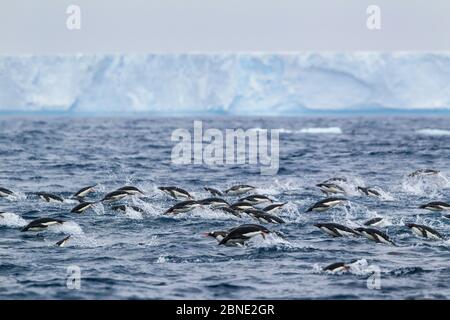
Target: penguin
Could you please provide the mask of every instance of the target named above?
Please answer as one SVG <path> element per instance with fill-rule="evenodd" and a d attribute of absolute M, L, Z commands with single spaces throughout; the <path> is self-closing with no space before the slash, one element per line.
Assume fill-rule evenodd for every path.
<path fill-rule="evenodd" d="M 202 234 L 205 236 L 211 237 L 216 239 L 219 243 L 220 242 L 225 238 L 228 233 L 229 232 L 223 231 L 211 231 L 213 232 L 209 232 Z"/>
<path fill-rule="evenodd" d="M 61 240 L 60 240 L 54 244 L 57 246 L 60 247 L 64 247 L 67 243 L 68 241 L 71 237 L 71 235 L 69 235 L 67 236 Z"/>
<path fill-rule="evenodd" d="M 14 196 L 14 192 L 11 191 L 11 190 L 1 187 L 0 188 L 0 197 L 5 197 Z"/>
<path fill-rule="evenodd" d="M 267 213 L 261 210 L 253 209 L 249 209 L 244 211 L 246 213 L 255 219 L 262 223 L 265 223 L 282 224 L 286 222 L 282 219 L 276 216 Z"/>
<path fill-rule="evenodd" d="M 132 186 L 125 186 L 115 190 L 118 191 L 123 191 L 129 194 L 130 195 L 144 195 L 144 194 L 141 190 L 136 187 Z"/>
<path fill-rule="evenodd" d="M 92 207 L 95 203 L 93 202 L 81 202 L 81 203 L 74 207 L 70 212 L 73 213 L 80 213 L 78 214 L 84 213 L 84 211 Z"/>
<path fill-rule="evenodd" d="M 39 218 L 34 220 L 29 223 L 25 227 L 21 229 L 21 232 L 30 231 L 39 231 L 47 229 L 49 226 L 56 225 L 60 225 L 64 223 L 64 221 L 59 219 L 49 218 Z"/>
<path fill-rule="evenodd" d="M 274 213 L 284 206 L 287 203 L 273 203 L 261 209 L 267 213 L 271 213 L 272 214 Z"/>
<path fill-rule="evenodd" d="M 333 273 L 346 272 L 351 268 L 350 265 L 347 264 L 343 262 L 338 262 L 329 265 L 323 268 L 323 271 L 327 271 Z"/>
<path fill-rule="evenodd" d="M 178 200 L 179 199 L 184 199 L 193 200 L 194 198 L 185 190 L 178 187 L 172 186 L 168 186 L 170 187 L 158 187 L 158 189 L 162 191 L 171 197 Z"/>
<path fill-rule="evenodd" d="M 226 206 L 218 208 L 216 208 L 224 212 L 234 215 L 236 217 L 237 217 L 241 218 L 242 216 L 240 212 L 229 207 L 224 207 Z"/>
<path fill-rule="evenodd" d="M 381 194 L 376 190 L 372 188 L 366 187 L 362 187 L 358 186 L 357 189 L 359 192 L 367 196 L 377 197 L 381 197 Z"/>
<path fill-rule="evenodd" d="M 230 205 L 230 207 L 231 209 L 239 211 L 243 211 L 249 209 L 254 209 L 254 208 L 250 203 L 246 202 L 237 202 Z"/>
<path fill-rule="evenodd" d="M 208 191 L 213 197 L 219 197 L 223 196 L 223 194 L 220 190 L 213 188 L 208 187 L 204 187 L 204 190 Z"/>
<path fill-rule="evenodd" d="M 127 208 L 129 208 L 137 212 L 144 213 L 144 209 L 141 208 L 136 206 L 130 205 L 115 205 L 117 206 L 112 206 L 111 209 L 115 211 L 126 212 Z"/>
<path fill-rule="evenodd" d="M 228 202 L 225 200 L 220 198 L 214 197 L 210 197 L 212 198 L 208 198 L 201 200 L 197 201 L 200 202 L 198 203 L 204 206 L 211 206 L 209 207 L 214 208 L 229 207 L 230 206 Z"/>
<path fill-rule="evenodd" d="M 420 206 L 419 208 L 428 210 L 433 211 L 445 211 L 450 210 L 450 204 L 444 202 L 438 201 L 434 201 Z"/>
<path fill-rule="evenodd" d="M 77 199 L 81 199 L 85 197 L 90 193 L 96 192 L 95 191 L 93 184 L 92 186 L 88 186 L 81 189 L 76 192 L 73 196 L 73 198 Z"/>
<path fill-rule="evenodd" d="M 348 200 L 344 198 L 326 198 L 326 199 L 319 201 L 306 210 L 306 212 L 316 211 L 319 212 L 325 211 L 333 207 L 341 204 Z"/>
<path fill-rule="evenodd" d="M 395 247 L 395 243 L 388 237 L 388 235 L 381 231 L 373 228 L 366 228 L 360 227 L 355 229 L 355 231 L 366 237 L 368 239 L 377 243 L 381 243 L 385 244 L 394 245 Z"/>
<path fill-rule="evenodd" d="M 108 202 L 106 203 L 117 201 L 122 199 L 130 195 L 128 192 L 121 190 L 116 190 L 105 195 L 101 202 Z"/>
<path fill-rule="evenodd" d="M 313 225 L 318 228 L 325 233 L 330 235 L 334 237 L 353 236 L 359 236 L 359 234 L 352 229 L 346 226 L 334 223 L 317 223 Z"/>
<path fill-rule="evenodd" d="M 408 223 L 407 225 L 406 223 L 406 227 L 410 228 L 413 233 L 418 236 L 430 239 L 437 240 L 441 240 L 445 238 L 438 232 L 430 227 L 423 225 L 416 224 L 412 223 Z"/>
<path fill-rule="evenodd" d="M 247 202 L 251 204 L 255 205 L 268 202 L 272 203 L 273 201 L 268 197 L 263 195 L 255 194 L 256 195 L 252 195 L 239 199 L 238 202 Z"/>
<path fill-rule="evenodd" d="M 364 224 L 362 225 L 370 227 L 378 226 L 384 222 L 382 217 L 376 217 L 364 222 Z"/>
<path fill-rule="evenodd" d="M 191 211 L 200 206 L 201 205 L 197 202 L 199 201 L 191 200 L 186 200 L 188 201 L 183 201 L 176 204 L 164 212 L 164 214 L 171 214 L 175 215 L 177 214 Z"/>
<path fill-rule="evenodd" d="M 440 172 L 440 171 L 432 169 L 419 169 L 409 174 L 408 177 L 426 176 L 435 175 L 439 174 Z"/>
<path fill-rule="evenodd" d="M 244 243 L 253 237 L 260 235 L 264 238 L 268 234 L 271 232 L 263 226 L 254 224 L 245 224 L 237 227 L 231 230 L 219 243 L 219 245 L 224 245 L 231 241 L 231 242 Z"/>
<path fill-rule="evenodd" d="M 225 194 L 231 196 L 236 196 L 241 195 L 250 191 L 256 189 L 256 188 L 250 185 L 235 185 L 224 191 Z"/>
<path fill-rule="evenodd" d="M 334 183 L 321 183 L 316 185 L 322 192 L 328 195 L 331 194 L 341 193 L 344 194 L 346 193 L 344 189 L 338 185 Z"/>
<path fill-rule="evenodd" d="M 444 215 L 445 218 L 450 219 L 450 215 Z"/>
<path fill-rule="evenodd" d="M 51 202 L 57 202 L 61 203 L 65 201 L 64 200 L 63 198 L 53 194 L 43 192 L 39 192 L 38 194 L 37 192 L 38 197 L 43 200 L 50 203 Z"/>

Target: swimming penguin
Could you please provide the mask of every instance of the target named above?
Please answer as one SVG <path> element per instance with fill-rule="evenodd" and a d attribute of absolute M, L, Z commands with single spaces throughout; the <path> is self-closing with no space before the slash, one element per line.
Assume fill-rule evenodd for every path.
<path fill-rule="evenodd" d="M 272 214 L 279 210 L 282 207 L 287 203 L 273 203 L 261 209 L 267 213 L 271 213 Z"/>
<path fill-rule="evenodd" d="M 115 190 L 118 191 L 122 191 L 126 192 L 130 195 L 136 195 L 141 194 L 139 195 L 144 195 L 144 194 L 141 190 L 136 187 L 132 186 L 125 186 Z"/>
<path fill-rule="evenodd" d="M 220 242 L 225 238 L 228 233 L 229 232 L 223 231 L 213 231 L 211 232 L 205 233 L 202 235 L 214 238 L 219 242 Z"/>
<path fill-rule="evenodd" d="M 170 196 L 175 199 L 188 199 L 190 200 L 194 199 L 187 191 L 178 187 L 172 186 L 168 186 L 170 187 L 159 187 L 157 188 Z"/>
<path fill-rule="evenodd" d="M 115 205 L 117 206 L 112 206 L 111 209 L 115 211 L 126 212 L 127 210 L 127 208 L 129 208 L 137 212 L 144 213 L 144 209 L 141 208 L 136 206 L 130 205 Z"/>
<path fill-rule="evenodd" d="M 70 235 L 66 237 L 61 240 L 60 240 L 54 244 L 59 247 L 64 247 L 68 241 L 71 237 L 71 235 Z"/>
<path fill-rule="evenodd" d="M 64 223 L 64 221 L 59 219 L 49 218 L 39 218 L 37 219 L 32 221 L 27 225 L 23 228 L 21 230 L 22 232 L 29 231 L 40 231 L 46 229 L 50 226 L 59 224 L 59 225 Z"/>
<path fill-rule="evenodd" d="M 250 203 L 246 202 L 237 202 L 230 205 L 230 207 L 231 209 L 239 211 L 242 211 L 250 209 L 254 209 L 254 208 Z"/>
<path fill-rule="evenodd" d="M 359 234 L 352 229 L 346 226 L 334 223 L 317 223 L 313 225 L 315 226 L 325 233 L 330 235 L 334 237 L 353 236 L 359 236 Z"/>
<path fill-rule="evenodd" d="M 222 211 L 233 215 L 240 218 L 241 217 L 242 217 L 241 213 L 240 212 L 229 207 L 224 207 L 226 206 L 218 208 L 216 208 Z"/>
<path fill-rule="evenodd" d="M 372 188 L 364 187 L 362 187 L 358 186 L 357 189 L 359 192 L 365 195 L 370 196 L 376 197 L 380 197 L 381 195 L 378 191 Z"/>
<path fill-rule="evenodd" d="M 350 265 L 347 264 L 343 262 L 338 262 L 329 265 L 323 268 L 323 271 L 326 271 L 334 273 L 342 272 L 346 272 L 351 268 Z"/>
<path fill-rule="evenodd" d="M 378 226 L 384 222 L 382 217 L 376 217 L 374 218 L 373 218 L 363 223 L 365 224 L 362 225 L 366 226 L 375 227 L 373 226 Z"/>
<path fill-rule="evenodd" d="M 80 199 L 84 198 L 85 197 L 90 193 L 96 192 L 95 191 L 94 186 L 89 186 L 85 187 L 76 192 L 73 196 L 73 198 Z"/>
<path fill-rule="evenodd" d="M 128 192 L 119 190 L 116 190 L 105 195 L 101 202 L 112 202 L 117 201 L 126 197 L 130 195 Z"/>
<path fill-rule="evenodd" d="M 177 214 L 191 211 L 200 206 L 201 205 L 197 202 L 199 201 L 191 200 L 186 200 L 188 201 L 183 201 L 176 204 L 164 212 L 164 214 Z"/>
<path fill-rule="evenodd" d="M 444 239 L 444 237 L 438 232 L 430 227 L 423 225 L 416 224 L 412 223 L 408 223 L 407 225 L 406 223 L 406 227 L 410 228 L 413 233 L 421 237 L 422 237 L 435 240 Z"/>
<path fill-rule="evenodd" d="M 366 237 L 368 239 L 377 243 L 389 244 L 395 246 L 395 242 L 391 241 L 387 234 L 379 230 L 372 228 L 366 228 L 360 227 L 355 229 L 355 231 Z"/>
<path fill-rule="evenodd" d="M 210 197 L 212 198 L 208 198 L 201 200 L 197 201 L 200 202 L 198 203 L 204 206 L 209 206 L 212 208 L 216 208 L 229 207 L 229 203 L 225 200 L 220 198 L 214 197 Z"/>
<path fill-rule="evenodd" d="M 209 192 L 210 192 L 213 197 L 218 197 L 223 196 L 223 194 L 220 190 L 213 188 L 208 187 L 204 187 L 204 190 L 208 191 Z"/>
<path fill-rule="evenodd" d="M 43 200 L 50 203 L 51 202 L 57 202 L 61 203 L 65 201 L 64 200 L 63 198 L 53 194 L 41 192 L 36 194 L 38 195 L 38 197 Z"/>
<path fill-rule="evenodd" d="M 440 171 L 432 169 L 419 169 L 409 174 L 408 177 L 425 176 L 436 175 L 440 173 Z"/>
<path fill-rule="evenodd" d="M 14 194 L 11 190 L 1 187 L 0 188 L 0 197 L 4 197 L 13 196 Z"/>
<path fill-rule="evenodd" d="M 282 224 L 286 222 L 282 219 L 276 216 L 267 213 L 261 210 L 253 209 L 249 209 L 244 211 L 246 213 L 255 219 L 262 223 L 265 223 Z"/>
<path fill-rule="evenodd" d="M 432 211 L 443 211 L 450 210 L 450 204 L 444 202 L 438 201 L 434 201 L 420 206 L 419 208 L 424 209 L 426 209 Z"/>
<path fill-rule="evenodd" d="M 341 204 L 348 200 L 344 198 L 326 198 L 326 199 L 319 201 L 306 210 L 306 212 L 316 211 L 319 212 L 325 211 L 333 207 Z"/>
<path fill-rule="evenodd" d="M 263 195 L 255 194 L 256 195 L 252 195 L 239 199 L 238 202 L 247 202 L 254 205 L 269 202 L 274 202 L 268 197 Z"/>
<path fill-rule="evenodd" d="M 75 206 L 71 211 L 71 213 L 77 213 L 81 214 L 82 213 L 86 210 L 92 207 L 95 203 L 93 202 L 83 202 Z"/>
<path fill-rule="evenodd" d="M 224 192 L 226 195 L 235 196 L 243 194 L 255 189 L 256 189 L 255 187 L 248 185 L 236 185 L 224 191 Z"/>
<path fill-rule="evenodd" d="M 265 239 L 265 235 L 271 233 L 268 229 L 263 226 L 254 224 L 245 224 L 232 229 L 219 243 L 219 245 L 224 245 L 229 242 L 236 243 L 244 243 L 248 240 L 255 236 L 260 235 Z"/>
<path fill-rule="evenodd" d="M 341 193 L 345 194 L 346 193 L 344 189 L 338 185 L 334 183 L 321 183 L 316 185 L 318 187 L 319 187 L 322 192 L 328 195 L 331 194 Z"/>

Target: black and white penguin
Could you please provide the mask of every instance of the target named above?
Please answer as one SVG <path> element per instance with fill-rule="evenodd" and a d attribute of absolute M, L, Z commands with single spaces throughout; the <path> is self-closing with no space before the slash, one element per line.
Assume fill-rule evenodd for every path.
<path fill-rule="evenodd" d="M 162 191 L 171 197 L 175 199 L 184 199 L 193 200 L 194 198 L 185 190 L 181 188 L 173 186 L 167 186 L 169 187 L 162 186 L 164 187 L 158 187 L 158 189 Z"/>
<path fill-rule="evenodd" d="M 27 225 L 23 228 L 21 230 L 22 232 L 29 231 L 39 231 L 44 230 L 51 226 L 56 225 L 60 225 L 64 223 L 64 221 L 59 219 L 49 218 L 39 218 L 37 219 L 32 221 Z"/>
<path fill-rule="evenodd" d="M 413 223 L 409 223 L 405 225 L 407 226 L 406 227 L 410 228 L 411 230 L 415 235 L 429 239 L 438 240 L 444 239 L 444 238 L 439 232 L 435 230 L 430 227 L 423 225 Z"/>
<path fill-rule="evenodd" d="M 77 199 L 81 199 L 85 197 L 89 194 L 95 192 L 94 186 L 92 185 L 93 186 L 88 186 L 83 188 L 76 192 L 73 196 L 73 198 Z"/>
<path fill-rule="evenodd" d="M 366 228 L 360 227 L 355 229 L 355 231 L 366 237 L 368 239 L 377 243 L 381 243 L 385 244 L 394 245 L 395 247 L 395 243 L 388 237 L 388 235 L 381 231 L 373 228 Z"/>
<path fill-rule="evenodd" d="M 350 265 L 343 262 L 338 262 L 329 265 L 323 268 L 323 271 L 325 271 L 333 273 L 337 273 L 346 272 L 351 268 Z"/>
<path fill-rule="evenodd" d="M 200 206 L 201 205 L 197 202 L 199 201 L 191 200 L 186 200 L 188 201 L 183 201 L 176 204 L 164 212 L 164 214 L 171 214 L 175 215 L 177 214 L 191 211 Z"/>
<path fill-rule="evenodd" d="M 225 194 L 231 196 L 236 196 L 241 195 L 257 188 L 253 187 L 255 186 L 247 185 L 235 185 L 224 191 Z"/>
<path fill-rule="evenodd" d="M 233 216 L 241 218 L 242 216 L 240 212 L 229 207 L 224 207 L 226 206 L 218 208 L 216 208 L 222 211 L 233 215 Z"/>
<path fill-rule="evenodd" d="M 233 229 L 229 231 L 229 232 L 219 243 L 219 245 L 224 245 L 231 241 L 231 242 L 244 243 L 248 240 L 256 236 L 260 235 L 265 238 L 266 235 L 270 233 L 268 229 L 263 226 L 254 224 L 244 224 Z"/>
<path fill-rule="evenodd" d="M 254 194 L 256 195 L 252 195 L 239 199 L 238 202 L 247 202 L 253 205 L 270 202 L 271 203 L 273 202 L 270 198 L 264 195 Z"/>
<path fill-rule="evenodd" d="M 240 211 L 249 210 L 247 209 L 252 209 L 254 208 L 250 203 L 241 201 L 243 202 L 237 202 L 230 205 L 230 208 L 234 210 Z"/>
<path fill-rule="evenodd" d="M 359 236 L 359 234 L 352 229 L 346 226 L 335 223 L 317 223 L 313 225 L 318 228 L 325 233 L 330 235 L 334 237 L 353 236 Z"/>
<path fill-rule="evenodd" d="M 262 223 L 265 223 L 282 224 L 286 222 L 282 219 L 276 216 L 267 213 L 261 210 L 255 209 L 248 209 L 243 211 L 255 219 Z"/>
<path fill-rule="evenodd" d="M 365 226 L 372 227 L 378 226 L 382 224 L 384 222 L 382 217 L 376 217 L 366 221 L 363 225 Z"/>
<path fill-rule="evenodd" d="M 273 203 L 261 209 L 267 213 L 268 213 L 272 214 L 276 212 L 286 204 L 287 203 Z"/>
<path fill-rule="evenodd" d="M 319 201 L 307 209 L 306 212 L 317 211 L 315 212 L 320 212 L 325 211 L 329 209 L 338 205 L 340 205 L 347 201 L 347 199 L 343 198 L 327 198 L 320 201 Z"/>
<path fill-rule="evenodd" d="M 211 237 L 215 239 L 219 242 L 220 242 L 225 238 L 228 233 L 229 232 L 223 231 L 211 231 L 213 232 L 209 232 L 202 234 L 205 236 Z"/>
<path fill-rule="evenodd" d="M 225 200 L 221 198 L 215 197 L 210 197 L 212 198 L 208 198 L 201 200 L 197 201 L 200 202 L 198 203 L 204 206 L 209 206 L 212 208 L 217 208 L 228 207 L 230 206 L 228 202 Z"/>
<path fill-rule="evenodd" d="M 344 194 L 346 193 L 344 189 L 340 186 L 334 183 L 321 183 L 316 185 L 322 192 L 328 195 L 331 194 L 341 193 Z"/>
<path fill-rule="evenodd" d="M 105 195 L 101 202 L 108 202 L 106 203 L 117 201 L 122 199 L 130 195 L 128 192 L 119 190 L 116 190 Z"/>
<path fill-rule="evenodd" d="M 358 186 L 357 189 L 359 192 L 367 196 L 377 197 L 381 197 L 381 193 L 376 190 L 372 188 L 366 187 L 362 187 Z"/>
<path fill-rule="evenodd" d="M 112 206 L 111 209 L 115 211 L 119 211 L 125 213 L 127 210 L 129 208 L 137 212 L 144 213 L 144 209 L 141 208 L 136 206 L 130 205 L 115 205 L 117 206 Z"/>
<path fill-rule="evenodd" d="M 420 206 L 419 208 L 428 210 L 433 211 L 445 211 L 450 210 L 450 204 L 444 202 L 438 201 L 434 201 Z"/>
<path fill-rule="evenodd" d="M 37 192 L 38 197 L 42 200 L 50 203 L 51 202 L 55 202 L 60 203 L 64 202 L 64 200 L 63 198 L 53 194 L 43 192 L 39 192 L 38 194 Z"/>
<path fill-rule="evenodd" d="M 419 169 L 409 174 L 408 177 L 429 176 L 432 175 L 436 175 L 440 173 L 440 171 L 432 169 Z"/>
<path fill-rule="evenodd" d="M 71 213 L 80 213 L 78 214 L 85 213 L 83 212 L 90 208 L 96 203 L 93 202 L 83 202 L 72 208 Z"/>
<path fill-rule="evenodd" d="M 54 244 L 57 246 L 60 247 L 64 247 L 67 243 L 68 241 L 71 237 L 71 235 L 69 235 L 67 236 L 61 240 L 60 240 Z"/>
<path fill-rule="evenodd" d="M 214 188 L 208 187 L 204 187 L 204 190 L 208 191 L 213 197 L 219 197 L 223 196 L 223 193 L 219 190 Z"/>
<path fill-rule="evenodd" d="M 137 188 L 138 187 L 130 186 L 125 186 L 115 190 L 118 191 L 123 191 L 129 194 L 130 195 L 144 195 L 144 192 Z"/>
<path fill-rule="evenodd" d="M 14 196 L 14 192 L 11 191 L 11 190 L 1 187 L 0 188 L 0 197 L 5 197 Z"/>

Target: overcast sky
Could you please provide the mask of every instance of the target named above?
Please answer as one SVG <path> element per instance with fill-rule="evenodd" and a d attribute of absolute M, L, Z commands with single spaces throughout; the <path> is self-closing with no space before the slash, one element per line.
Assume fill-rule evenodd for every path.
<path fill-rule="evenodd" d="M 22 53 L 125 52 L 271 51 L 328 50 L 332 51 L 351 50 L 450 50 L 450 0 L 308 0 L 120 0 L 0 0 L 0 52 L 9 54 Z M 66 27 L 66 9 L 71 3 L 81 7 L 81 30 L 69 31 Z M 366 7 L 376 3 L 381 9 L 381 30 L 371 31 L 366 28 Z"/>

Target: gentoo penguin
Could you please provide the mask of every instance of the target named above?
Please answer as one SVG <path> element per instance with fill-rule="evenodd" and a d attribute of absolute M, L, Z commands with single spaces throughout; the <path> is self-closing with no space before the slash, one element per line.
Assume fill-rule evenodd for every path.
<path fill-rule="evenodd" d="M 253 209 L 249 209 L 244 211 L 246 213 L 255 219 L 262 223 L 265 223 L 282 224 L 286 222 L 282 219 L 276 216 L 267 213 L 261 210 Z"/>
<path fill-rule="evenodd" d="M 57 241 L 55 245 L 59 247 L 64 247 L 68 241 L 71 237 L 71 235 L 70 235 L 66 237 L 61 240 L 59 240 L 58 243 Z"/>
<path fill-rule="evenodd" d="M 225 200 L 220 198 L 214 197 L 210 197 L 212 198 L 208 198 L 201 200 L 197 201 L 200 202 L 198 203 L 204 206 L 209 206 L 212 208 L 216 208 L 229 207 L 229 203 Z"/>
<path fill-rule="evenodd" d="M 40 231 L 46 229 L 50 226 L 59 224 L 63 224 L 64 222 L 63 220 L 51 218 L 39 218 L 37 219 L 32 221 L 27 225 L 23 228 L 21 230 L 22 232 L 29 231 Z"/>
<path fill-rule="evenodd" d="M 267 213 L 271 213 L 272 214 L 279 210 L 282 207 L 287 203 L 273 203 L 261 209 Z"/>
<path fill-rule="evenodd" d="M 409 177 L 424 176 L 436 175 L 440 173 L 440 171 L 432 169 L 420 169 L 413 172 L 408 175 Z"/>
<path fill-rule="evenodd" d="M 215 238 L 218 242 L 220 242 L 225 238 L 228 233 L 229 232 L 223 231 L 211 231 L 213 232 L 209 232 L 202 234 L 205 236 L 211 237 Z"/>
<path fill-rule="evenodd" d="M 366 228 L 360 227 L 355 229 L 355 231 L 366 237 L 368 239 L 377 243 L 389 244 L 395 246 L 394 242 L 390 240 L 390 239 L 387 234 L 379 230 L 372 228 Z"/>
<path fill-rule="evenodd" d="M 443 211 L 450 210 L 450 204 L 444 202 L 438 201 L 434 201 L 420 206 L 419 208 L 424 209 L 426 209 L 432 211 Z"/>
<path fill-rule="evenodd" d="M 233 229 L 229 231 L 229 232 L 219 243 L 219 245 L 224 245 L 231 241 L 231 242 L 242 243 L 242 244 L 246 241 L 258 235 L 265 237 L 266 234 L 271 233 L 268 229 L 263 226 L 254 224 L 244 224 Z"/>
<path fill-rule="evenodd" d="M 242 217 L 241 213 L 240 212 L 229 207 L 219 207 L 221 208 L 216 208 L 218 209 L 225 212 L 233 215 L 240 218 L 241 217 Z"/>
<path fill-rule="evenodd" d="M 117 201 L 126 197 L 130 195 L 128 192 L 124 191 L 116 190 L 105 195 L 101 202 L 112 202 Z"/>
<path fill-rule="evenodd" d="M 235 185 L 224 191 L 225 194 L 231 196 L 235 196 L 243 194 L 255 189 L 256 189 L 255 187 L 248 185 Z"/>
<path fill-rule="evenodd" d="M 319 201 L 306 210 L 306 212 L 316 211 L 319 212 L 325 211 L 333 207 L 341 204 L 348 200 L 344 198 L 326 198 L 326 199 Z"/>
<path fill-rule="evenodd" d="M 334 237 L 353 236 L 359 236 L 359 234 L 352 229 L 346 226 L 334 223 L 317 223 L 313 225 L 315 226 L 325 233 L 330 235 Z"/>
<path fill-rule="evenodd" d="M 373 226 L 378 226 L 383 223 L 383 218 L 381 217 L 377 217 L 373 218 L 363 223 L 365 224 L 362 225 L 366 226 L 375 227 Z"/>
<path fill-rule="evenodd" d="M 141 208 L 136 206 L 130 205 L 115 205 L 117 206 L 112 206 L 111 209 L 115 211 L 126 212 L 127 208 L 129 208 L 137 212 L 144 213 L 144 209 Z"/>
<path fill-rule="evenodd" d="M 76 192 L 73 196 L 73 198 L 80 199 L 84 198 L 85 197 L 90 193 L 96 192 L 95 191 L 94 186 L 89 186 L 85 187 Z"/>
<path fill-rule="evenodd" d="M 176 204 L 164 212 L 164 214 L 173 214 L 175 215 L 180 213 L 192 211 L 194 209 L 200 206 L 201 205 L 197 202 L 199 201 L 191 200 L 186 200 L 188 201 L 183 201 Z"/>
<path fill-rule="evenodd" d="M 358 186 L 357 189 L 359 192 L 367 196 L 378 197 L 382 196 L 381 195 L 378 191 L 372 188 L 366 187 L 362 187 Z"/>
<path fill-rule="evenodd" d="M 268 197 L 263 195 L 255 194 L 256 195 L 252 195 L 239 199 L 238 202 L 247 202 L 251 204 L 255 205 L 268 202 L 274 202 Z"/>
<path fill-rule="evenodd" d="M 118 191 L 123 191 L 129 194 L 130 195 L 138 195 L 138 194 L 142 195 L 144 194 L 141 190 L 136 187 L 132 186 L 125 186 L 115 190 Z"/>
<path fill-rule="evenodd" d="M 350 269 L 350 265 L 347 264 L 343 262 L 338 262 L 329 265 L 323 268 L 323 271 L 326 271 L 334 273 L 342 272 L 346 272 Z"/>
<path fill-rule="evenodd" d="M 253 209 L 253 207 L 250 203 L 246 202 L 237 202 L 230 205 L 230 207 L 231 209 L 239 211 L 245 211 L 243 210 Z"/>
<path fill-rule="evenodd" d="M 158 187 L 158 189 L 162 191 L 171 197 L 175 199 L 187 199 L 191 200 L 194 199 L 187 191 L 178 187 L 172 186 L 168 186 L 170 187 Z"/>
<path fill-rule="evenodd" d="M 321 183 L 316 185 L 322 192 L 328 195 L 328 194 L 332 194 L 341 193 L 345 194 L 345 190 L 341 187 L 338 185 L 334 183 Z"/>
<path fill-rule="evenodd" d="M 75 206 L 71 211 L 71 213 L 82 213 L 86 210 L 92 207 L 95 203 L 93 202 L 83 202 Z"/>
<path fill-rule="evenodd" d="M 218 197 L 223 196 L 223 194 L 220 190 L 213 188 L 208 187 L 204 187 L 204 190 L 208 191 L 213 197 Z"/>
<path fill-rule="evenodd" d="M 1 187 L 0 188 L 0 197 L 4 197 L 13 196 L 14 194 L 11 190 Z"/>
<path fill-rule="evenodd" d="M 438 232 L 430 227 L 423 225 L 416 224 L 412 223 L 409 223 L 405 225 L 412 230 L 412 232 L 417 235 L 421 237 L 422 237 L 435 240 L 443 239 L 444 237 Z"/>
<path fill-rule="evenodd" d="M 61 203 L 64 202 L 64 199 L 56 195 L 48 193 L 41 192 L 36 194 L 40 197 L 39 198 L 47 202 L 57 202 Z"/>

